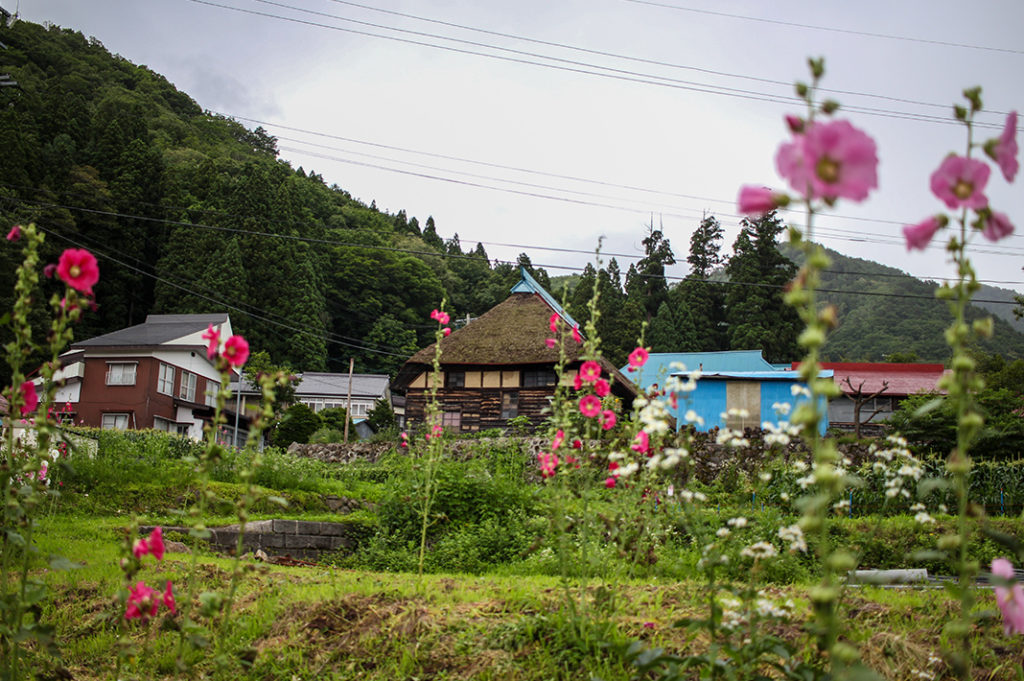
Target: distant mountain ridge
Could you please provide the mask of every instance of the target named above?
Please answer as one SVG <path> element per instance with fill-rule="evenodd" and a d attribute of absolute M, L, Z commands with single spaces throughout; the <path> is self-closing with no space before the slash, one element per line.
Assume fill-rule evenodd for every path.
<path fill-rule="evenodd" d="M 938 282 L 920 280 L 898 269 L 868 260 L 843 255 L 830 249 L 826 249 L 833 262 L 822 276 L 821 300 L 837 305 L 839 326 L 829 337 L 824 350 L 825 358 L 834 361 L 881 361 L 893 353 L 914 353 L 919 361 L 945 361 L 950 356 L 943 333 L 952 319 L 945 303 L 934 298 Z M 995 323 L 995 335 L 979 344 L 985 352 L 1002 354 L 1009 359 L 1024 358 L 1024 323 L 1014 318 L 1012 304 L 1015 291 L 984 285 L 974 298 L 981 301 L 1006 301 L 973 303 L 968 312 L 968 321 L 992 315 Z"/>

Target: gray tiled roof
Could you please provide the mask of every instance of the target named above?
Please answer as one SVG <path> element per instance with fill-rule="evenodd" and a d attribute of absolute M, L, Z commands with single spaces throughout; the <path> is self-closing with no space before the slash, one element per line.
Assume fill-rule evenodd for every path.
<path fill-rule="evenodd" d="M 349 377 L 347 373 L 306 372 L 300 375 L 302 379 L 296 389 L 296 395 L 299 399 L 307 397 L 322 396 L 345 397 L 348 393 L 348 383 Z M 378 397 L 384 395 L 389 383 L 389 376 L 382 374 L 352 374 L 352 395 L 358 397 Z M 255 387 L 246 379 L 243 393 L 255 393 Z M 237 384 L 233 382 L 232 389 L 234 390 Z"/>
<path fill-rule="evenodd" d="M 148 315 L 145 323 L 74 343 L 71 347 L 154 346 L 206 329 L 210 324 L 218 325 L 228 321 L 228 313 L 218 313 L 214 314 L 192 314 Z"/>

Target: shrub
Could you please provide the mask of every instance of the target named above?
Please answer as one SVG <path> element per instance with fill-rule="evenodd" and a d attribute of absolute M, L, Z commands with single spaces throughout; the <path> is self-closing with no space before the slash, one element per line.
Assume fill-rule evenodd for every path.
<path fill-rule="evenodd" d="M 272 443 L 276 446 L 285 448 L 294 443 L 305 444 L 313 433 L 321 427 L 321 418 L 305 404 L 297 403 L 288 408 L 281 420 L 274 429 L 272 436 Z"/>

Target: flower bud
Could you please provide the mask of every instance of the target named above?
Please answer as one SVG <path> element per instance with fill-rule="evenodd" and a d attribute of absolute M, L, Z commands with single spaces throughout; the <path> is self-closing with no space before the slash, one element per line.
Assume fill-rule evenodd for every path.
<path fill-rule="evenodd" d="M 802 98 L 806 97 L 809 91 L 809 86 L 802 82 L 796 82 L 795 88 L 797 95 Z"/>
<path fill-rule="evenodd" d="M 830 115 L 839 109 L 840 105 L 837 101 L 829 99 L 824 101 L 821 106 L 821 111 L 827 115 Z"/>

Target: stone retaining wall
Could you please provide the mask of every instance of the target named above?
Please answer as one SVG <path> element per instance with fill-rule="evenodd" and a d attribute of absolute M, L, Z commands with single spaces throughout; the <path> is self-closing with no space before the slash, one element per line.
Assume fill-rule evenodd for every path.
<path fill-rule="evenodd" d="M 258 548 L 270 556 L 289 556 L 293 558 L 316 561 L 326 554 L 353 550 L 359 542 L 360 536 L 366 529 L 359 524 L 293 520 L 272 519 L 247 523 L 243 540 L 243 552 L 255 552 Z M 239 524 L 210 529 L 211 536 L 208 541 L 211 549 L 233 554 L 237 546 Z M 186 535 L 189 531 L 188 527 L 163 527 L 164 532 L 180 532 Z M 141 527 L 140 532 L 144 535 L 152 531 L 152 527 Z"/>

